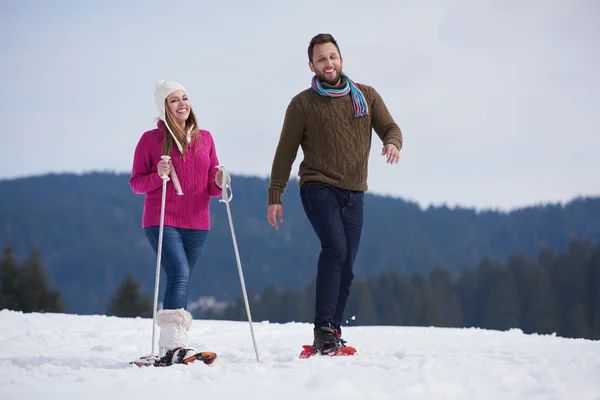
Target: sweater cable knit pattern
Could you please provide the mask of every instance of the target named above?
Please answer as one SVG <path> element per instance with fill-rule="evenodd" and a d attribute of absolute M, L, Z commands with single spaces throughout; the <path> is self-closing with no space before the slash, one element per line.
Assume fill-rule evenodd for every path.
<path fill-rule="evenodd" d="M 382 98 L 374 88 L 363 84 L 357 84 L 364 95 L 370 111 L 368 115 L 358 118 L 354 118 L 354 107 L 350 95 L 337 98 L 320 95 L 312 89 L 307 89 L 294 96 L 287 108 L 279 141 L 273 161 L 268 192 L 268 204 L 281 204 L 281 197 L 289 180 L 292 165 L 297 156 L 298 149 L 302 148 L 304 158 L 299 167 L 299 185 L 310 180 L 322 181 L 343 189 L 361 191 L 367 191 L 368 162 L 372 141 L 373 129 L 384 145 L 392 144 L 401 150 L 403 143 L 402 132 L 390 114 Z"/>
<path fill-rule="evenodd" d="M 164 224 L 172 227 L 206 230 L 210 230 L 210 197 L 220 197 L 222 192 L 215 184 L 216 167 L 219 163 L 213 139 L 209 131 L 199 130 L 197 138 L 189 145 L 184 161 L 178 149 L 174 146 L 171 161 L 182 187 L 183 195 L 178 195 L 171 181 L 167 182 Z M 135 151 L 130 185 L 134 193 L 145 195 L 142 223 L 143 227 L 159 225 L 162 193 L 162 181 L 157 172 L 157 166 L 162 154 L 162 145 L 165 133 L 162 122 L 157 123 L 158 128 L 144 133 L 137 144 Z"/>

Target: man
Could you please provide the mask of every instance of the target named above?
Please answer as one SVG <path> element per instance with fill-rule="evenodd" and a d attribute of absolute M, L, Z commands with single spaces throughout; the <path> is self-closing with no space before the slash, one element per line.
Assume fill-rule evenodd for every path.
<path fill-rule="evenodd" d="M 279 141 L 273 161 L 268 196 L 268 222 L 278 230 L 277 218 L 283 223 L 283 209 L 281 197 L 288 183 L 292 165 L 300 145 L 305 156 L 299 168 L 300 194 L 305 213 L 321 243 L 316 280 L 316 303 L 314 319 L 314 350 L 326 354 L 345 346 L 341 336 L 341 325 L 353 277 L 353 265 L 359 245 L 363 221 L 363 200 L 367 185 L 368 158 L 370 153 L 372 128 L 384 144 L 382 154 L 390 164 L 398 163 L 403 141 L 401 130 L 390 115 L 383 100 L 373 87 L 354 82 L 342 72 L 343 60 L 336 40 L 329 34 L 319 34 L 312 38 L 308 48 L 309 67 L 314 74 L 310 87 L 293 97 L 287 108 Z"/>

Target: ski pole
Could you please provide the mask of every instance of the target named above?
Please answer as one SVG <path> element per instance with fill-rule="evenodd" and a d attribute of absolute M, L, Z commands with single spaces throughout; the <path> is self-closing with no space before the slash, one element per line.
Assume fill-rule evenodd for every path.
<path fill-rule="evenodd" d="M 163 178 L 162 187 L 161 212 L 160 217 L 159 234 L 157 252 L 156 268 L 154 292 L 153 313 L 152 342 L 152 349 L 151 356 L 155 356 L 155 341 L 156 321 L 156 317 L 158 298 L 160 270 L 164 224 L 164 219 L 166 200 L 166 193 L 167 183 L 170 179 L 168 175 L 164 173 Z M 169 161 L 171 156 L 164 155 L 160 158 L 165 161 Z"/>
<path fill-rule="evenodd" d="M 251 333 L 255 351 L 257 362 L 259 362 L 259 355 L 254 333 L 252 320 L 248 298 L 245 285 L 241 263 L 237 243 L 232 220 L 231 212 L 229 204 L 233 196 L 229 174 L 223 165 L 216 166 L 223 173 L 222 182 L 222 197 L 218 202 L 225 202 L 230 226 L 234 248 L 243 295 L 247 314 Z M 227 194 L 227 190 L 229 190 L 229 195 Z"/>

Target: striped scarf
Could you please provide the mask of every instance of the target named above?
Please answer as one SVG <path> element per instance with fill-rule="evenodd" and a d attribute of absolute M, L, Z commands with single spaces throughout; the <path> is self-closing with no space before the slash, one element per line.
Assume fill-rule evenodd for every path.
<path fill-rule="evenodd" d="M 317 79 L 316 74 L 312 79 L 311 86 L 318 94 L 336 98 L 344 96 L 350 93 L 352 97 L 352 101 L 354 109 L 354 117 L 366 116 L 368 113 L 368 106 L 364 96 L 360 89 L 355 84 L 346 74 L 343 73 L 339 75 L 346 80 L 345 85 L 339 89 L 331 88 L 333 89 L 324 89 L 321 84 L 321 82 Z"/>

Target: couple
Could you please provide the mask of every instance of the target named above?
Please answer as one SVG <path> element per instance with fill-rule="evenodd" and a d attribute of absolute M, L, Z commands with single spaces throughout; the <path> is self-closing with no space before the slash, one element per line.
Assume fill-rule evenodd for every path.
<path fill-rule="evenodd" d="M 390 164 L 398 163 L 403 141 L 402 134 L 379 94 L 372 87 L 354 82 L 342 72 L 343 61 L 337 41 L 329 34 L 319 34 L 312 38 L 308 47 L 309 68 L 314 74 L 310 87 L 293 97 L 287 108 L 279 142 L 274 156 L 268 193 L 267 221 L 277 229 L 283 221 L 282 195 L 288 183 L 292 165 L 300 145 L 305 155 L 299 169 L 300 194 L 305 213 L 321 243 L 316 279 L 316 306 L 314 312 L 313 347 L 324 355 L 345 345 L 341 337 L 341 324 L 353 277 L 353 265 L 359 245 L 363 219 L 363 200 L 367 185 L 367 175 L 372 129 L 383 142 L 382 154 Z M 202 255 L 210 226 L 209 198 L 221 196 L 224 176 L 217 168 L 218 160 L 213 139 L 209 132 L 199 128 L 185 88 L 177 82 L 159 80 L 155 93 L 160 120 L 156 129 L 145 132 L 136 147 L 130 184 L 135 193 L 146 195 L 142 220 L 144 231 L 153 249 L 157 253 L 163 175 L 169 176 L 174 184 L 167 186 L 167 200 L 165 209 L 161 269 L 165 272 L 167 280 L 162 309 L 155 316 L 160 329 L 159 345 L 160 355 L 182 363 L 196 353 L 187 347 L 192 315 L 186 310 L 189 281 Z M 170 160 L 161 160 L 161 155 L 170 155 Z"/>

